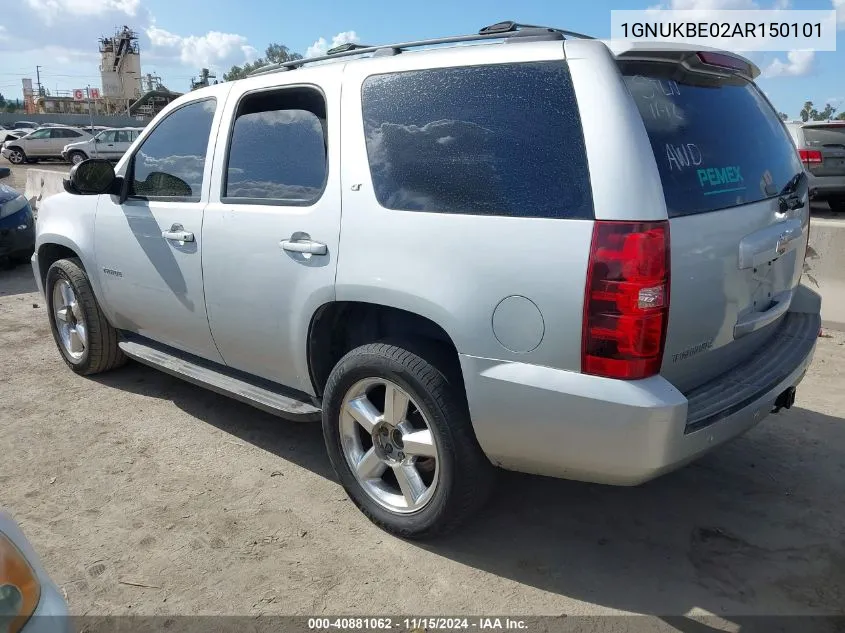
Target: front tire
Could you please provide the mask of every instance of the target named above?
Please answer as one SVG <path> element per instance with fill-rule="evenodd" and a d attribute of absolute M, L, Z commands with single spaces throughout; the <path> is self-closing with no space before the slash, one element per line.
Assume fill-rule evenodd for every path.
<path fill-rule="evenodd" d="M 87 275 L 78 258 L 57 260 L 47 271 L 45 286 L 48 313 L 53 336 L 65 362 L 76 374 L 91 375 L 114 369 L 126 363 L 126 357 L 118 346 L 117 332 L 107 321 L 96 300 Z"/>
<path fill-rule="evenodd" d="M 76 165 L 88 159 L 87 155 L 83 152 L 79 151 L 73 151 L 69 156 L 69 160 L 72 165 Z"/>
<path fill-rule="evenodd" d="M 9 162 L 15 165 L 20 165 L 26 162 L 27 158 L 23 150 L 19 148 L 15 147 L 9 150 L 8 158 Z"/>
<path fill-rule="evenodd" d="M 477 511 L 487 499 L 492 486 L 494 469 L 482 451 L 474 435 L 459 373 L 449 370 L 443 362 L 434 363 L 423 356 L 436 357 L 433 353 L 411 351 L 406 347 L 377 342 L 354 349 L 338 362 L 328 379 L 323 399 L 323 432 L 330 460 L 345 490 L 361 511 L 377 525 L 389 532 L 405 538 L 430 538 L 450 531 Z"/>

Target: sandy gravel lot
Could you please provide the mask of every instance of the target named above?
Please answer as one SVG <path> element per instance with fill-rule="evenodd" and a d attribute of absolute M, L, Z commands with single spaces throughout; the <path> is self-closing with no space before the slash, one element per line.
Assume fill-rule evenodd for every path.
<path fill-rule="evenodd" d="M 833 332 L 820 339 L 816 357 L 791 410 L 769 418 L 749 434 L 687 468 L 637 488 L 624 489 L 503 473 L 494 502 L 459 534 L 427 545 L 404 542 L 377 530 L 348 502 L 330 470 L 318 425 L 295 425 L 136 364 L 93 379 L 76 376 L 64 366 L 50 336 L 43 298 L 37 294 L 29 267 L 0 271 L 0 504 L 16 516 L 76 614 L 577 614 L 636 613 L 673 616 L 695 613 L 723 614 L 729 624 L 740 614 L 842 614 L 845 610 L 845 372 L 845 334 Z"/>

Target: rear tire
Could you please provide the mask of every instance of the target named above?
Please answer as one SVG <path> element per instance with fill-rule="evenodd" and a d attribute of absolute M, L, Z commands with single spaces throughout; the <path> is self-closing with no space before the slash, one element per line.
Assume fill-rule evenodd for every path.
<path fill-rule="evenodd" d="M 122 366 L 128 360 L 118 346 L 117 332 L 107 321 L 98 304 L 83 266 L 78 258 L 56 260 L 47 271 L 45 289 L 48 313 L 53 336 L 65 362 L 76 373 L 82 375 L 92 375 Z"/>
<path fill-rule="evenodd" d="M 434 359 L 435 353 L 408 351 L 411 346 L 376 343 L 357 347 L 342 358 L 330 374 L 323 398 L 323 432 L 330 460 L 342 485 L 356 506 L 376 525 L 400 537 L 416 539 L 429 538 L 446 533 L 477 512 L 489 497 L 494 477 L 494 468 L 482 451 L 474 435 L 462 383 L 455 372 Z M 386 401 L 398 403 L 388 409 Z"/>

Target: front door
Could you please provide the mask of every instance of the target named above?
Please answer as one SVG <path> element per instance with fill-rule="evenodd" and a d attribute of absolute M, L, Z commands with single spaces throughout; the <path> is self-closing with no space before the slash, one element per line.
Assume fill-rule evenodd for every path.
<path fill-rule="evenodd" d="M 118 167 L 118 173 L 125 173 L 128 197 L 122 204 L 117 196 L 100 195 L 95 224 L 95 244 L 98 272 L 102 279 L 106 301 L 116 327 L 137 333 L 154 340 L 214 361 L 222 361 L 211 337 L 203 293 L 202 266 L 202 232 L 203 212 L 208 196 L 211 161 L 206 159 L 216 133 L 228 86 L 221 85 L 214 96 L 178 107 L 157 123 L 131 158 Z"/>
<path fill-rule="evenodd" d="M 115 130 L 106 130 L 97 135 L 94 140 L 92 151 L 92 157 L 101 158 L 109 158 L 109 149 L 114 146 Z"/>
<path fill-rule="evenodd" d="M 41 128 L 30 134 L 26 139 L 24 147 L 26 155 L 30 157 L 48 156 L 50 152 L 51 142 L 51 128 Z"/>
<path fill-rule="evenodd" d="M 250 90 L 234 87 L 227 102 L 225 120 L 235 120 L 231 136 L 216 147 L 215 161 L 224 167 L 215 174 L 203 226 L 203 264 L 207 310 L 214 339 L 227 365 L 309 393 L 311 388 L 305 354 L 311 316 L 320 305 L 334 300 L 334 280 L 337 263 L 340 222 L 339 133 L 340 65 L 328 65 L 308 70 L 308 85 L 280 85 L 300 78 L 293 73 L 267 74 L 261 87 L 250 81 Z M 217 174 L 226 174 L 218 183 Z"/>

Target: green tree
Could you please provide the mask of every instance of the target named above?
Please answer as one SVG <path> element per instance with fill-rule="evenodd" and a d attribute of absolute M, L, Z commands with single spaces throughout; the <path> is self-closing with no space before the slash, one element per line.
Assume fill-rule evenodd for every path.
<path fill-rule="evenodd" d="M 789 117 L 787 114 L 783 112 L 779 112 L 779 117 L 784 121 L 789 119 Z"/>
<path fill-rule="evenodd" d="M 837 120 L 841 120 L 845 121 L 845 111 L 841 112 L 839 114 L 836 118 Z"/>
<path fill-rule="evenodd" d="M 0 108 L 1 108 L 5 107 L 6 103 L 6 100 L 4 96 L 0 92 Z"/>
<path fill-rule="evenodd" d="M 223 74 L 223 81 L 232 81 L 246 77 L 252 72 L 268 64 L 275 64 L 302 59 L 302 55 L 290 51 L 289 47 L 276 43 L 272 43 L 265 49 L 265 58 L 259 58 L 251 63 L 247 63 L 242 66 L 235 65 L 227 72 Z"/>
<path fill-rule="evenodd" d="M 817 120 L 818 112 L 813 106 L 813 101 L 806 101 L 800 113 L 800 117 L 802 121 L 806 122 L 809 120 Z"/>
<path fill-rule="evenodd" d="M 824 110 L 818 113 L 814 120 L 820 121 L 824 121 L 832 119 L 837 109 L 828 103 L 825 106 Z"/>

